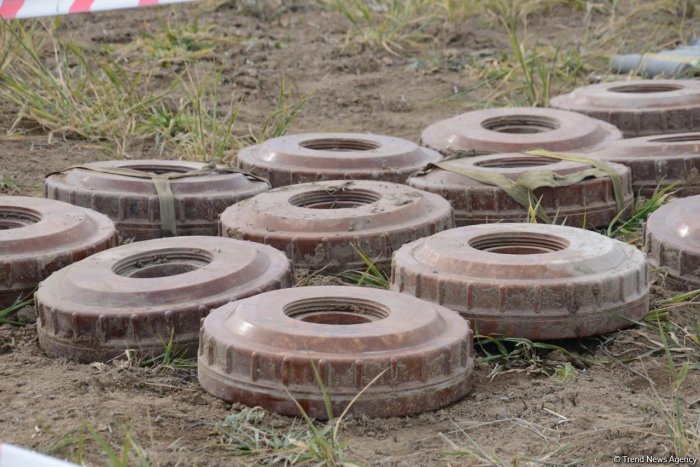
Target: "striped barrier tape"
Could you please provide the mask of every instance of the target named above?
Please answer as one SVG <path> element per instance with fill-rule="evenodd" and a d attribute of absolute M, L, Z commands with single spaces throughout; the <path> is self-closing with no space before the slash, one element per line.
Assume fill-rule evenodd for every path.
<path fill-rule="evenodd" d="M 0 18 L 5 19 L 24 18 L 61 15 L 78 13 L 110 10 L 189 2 L 195 0 L 0 0 Z"/>

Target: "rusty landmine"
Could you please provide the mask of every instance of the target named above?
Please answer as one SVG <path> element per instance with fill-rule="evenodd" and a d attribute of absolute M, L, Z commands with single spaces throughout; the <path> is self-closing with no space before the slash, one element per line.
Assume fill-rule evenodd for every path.
<path fill-rule="evenodd" d="M 217 237 L 192 236 L 150 240 L 123 245 L 93 256 L 55 273 L 41 284 L 36 294 L 37 322 L 40 347 L 49 355 L 86 362 L 107 360 L 123 354 L 127 348 L 139 356 L 161 355 L 168 344 L 179 355 L 194 355 L 197 349 L 200 320 L 214 308 L 233 300 L 280 288 L 291 286 L 291 272 L 289 260 L 280 251 L 255 243 Z"/>
<path fill-rule="evenodd" d="M 454 226 L 452 210 L 448 202 L 439 196 L 402 185 L 386 182 L 359 180 L 355 181 L 327 181 L 294 185 L 271 190 L 231 206 L 221 215 L 221 233 L 225 236 L 267 244 L 285 252 L 296 267 L 329 272 L 366 268 L 356 248 L 362 249 L 378 266 L 389 266 L 393 251 L 406 243 Z"/>
<path fill-rule="evenodd" d="M 667 274 L 666 283 L 675 287 L 696 289 L 700 287 L 700 231 L 698 227 L 700 222 L 700 195 L 686 198 L 678 199 L 658 209 L 649 217 L 645 226 L 645 239 L 644 250 L 647 254 L 651 266 L 661 268 L 663 273 Z"/>
<path fill-rule="evenodd" d="M 405 245 L 395 254 L 392 269 L 392 290 L 440 304 L 458 312 L 471 321 L 475 332 L 482 335 L 501 335 L 539 340 L 571 338 L 602 334 L 630 326 L 633 320 L 640 320 L 648 310 L 649 292 L 646 261 L 642 252 L 629 245 L 593 232 L 571 227 L 543 224 L 504 224 L 475 225 L 453 229 Z"/>
<path fill-rule="evenodd" d="M 668 135 L 658 135 L 627 139 L 614 142 L 609 146 L 589 156 L 625 165 L 631 169 L 633 190 L 635 195 L 651 197 L 656 190 L 672 185 L 676 196 L 688 196 L 700 194 L 700 132 Z"/>
<path fill-rule="evenodd" d="M 215 310 L 203 321 L 198 360 L 199 381 L 205 390 L 223 400 L 257 406 L 286 415 L 299 416 L 293 397 L 311 418 L 328 419 L 318 379 L 322 381 L 331 398 L 333 416 L 338 416 L 361 390 L 368 388 L 351 406 L 350 413 L 372 417 L 404 416 L 440 408 L 461 399 L 470 389 L 473 366 L 473 335 L 468 323 L 452 310 L 405 295 L 377 289 L 336 286 L 294 288 L 270 292 L 228 304 Z"/>
<path fill-rule="evenodd" d="M 456 226 L 461 226 L 485 223 L 524 221 L 528 215 L 527 208 L 517 202 L 500 187 L 483 183 L 459 173 L 435 167 L 427 174 L 410 177 L 407 184 L 415 188 L 438 194 L 449 201 L 454 209 Z M 532 192 L 547 215 L 557 223 L 578 227 L 594 228 L 607 226 L 618 213 L 618 209 L 612 181 L 609 177 L 601 178 L 588 178 L 569 186 L 538 188 Z M 591 167 L 582 163 L 529 155 L 520 153 L 471 157 L 453 160 L 445 163 L 455 167 L 501 174 L 515 181 L 524 173 L 545 170 L 564 176 L 579 173 Z M 616 164 L 608 164 L 619 174 L 622 184 L 624 212 L 629 213 L 633 200 L 630 171 L 627 167 Z"/>
<path fill-rule="evenodd" d="M 697 131 L 700 120 L 700 83 L 696 80 L 642 80 L 638 81 L 620 81 L 583 86 L 567 94 L 555 97 L 550 100 L 550 107 L 577 112 L 611 123 L 621 130 L 625 137 L 632 137 Z"/>
<path fill-rule="evenodd" d="M 30 296 L 38 284 L 53 272 L 100 251 L 110 248 L 116 244 L 117 234 L 114 224 L 105 216 L 97 212 L 57 201 L 31 197 L 15 196 L 0 196 L 0 308 L 11 305 L 17 298 Z"/>
<path fill-rule="evenodd" d="M 259 145 L 251 146 L 240 151 L 236 161 L 242 169 L 268 179 L 273 187 L 277 187 L 315 181 L 349 179 L 362 179 L 404 183 L 409 175 L 431 162 L 439 161 L 443 157 L 436 151 L 421 147 L 408 140 L 386 136 L 358 133 L 314 133 L 285 136 L 271 139 Z"/>
<path fill-rule="evenodd" d="M 494 108 L 469 112 L 431 124 L 422 132 L 421 143 L 446 155 L 458 151 L 475 151 L 489 153 L 499 153 L 520 152 L 532 149 L 544 149 L 552 151 L 590 152 L 622 138 L 621 132 L 611 124 L 578 113 L 546 108 Z"/>
<path fill-rule="evenodd" d="M 96 170 L 128 169 L 154 175 L 181 174 L 203 169 L 208 166 L 202 162 L 158 160 L 121 160 L 93 162 L 50 175 L 45 179 L 44 188 L 46 197 L 93 209 L 110 217 L 115 223 L 122 240 L 132 239 L 136 241 L 158 238 L 167 236 L 162 227 L 160 201 L 154 182 L 149 178 L 139 178 L 118 174 L 101 172 Z M 230 205 L 270 189 L 269 184 L 245 174 L 223 170 L 219 173 L 206 173 L 195 176 L 173 179 L 169 182 L 173 195 L 176 235 L 217 235 L 219 215 Z"/>

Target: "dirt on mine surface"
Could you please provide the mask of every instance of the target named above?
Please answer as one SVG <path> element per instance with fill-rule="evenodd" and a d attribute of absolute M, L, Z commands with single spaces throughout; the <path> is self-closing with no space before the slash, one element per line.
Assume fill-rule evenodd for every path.
<path fill-rule="evenodd" d="M 444 409 L 411 417 L 384 420 L 348 418 L 339 431 L 347 460 L 369 465 L 395 465 L 564 464 L 611 465 L 614 456 L 669 455 L 676 451 L 671 430 L 675 403 L 686 428 L 697 432 L 700 419 L 700 373 L 692 369 L 673 400 L 672 376 L 657 333 L 647 328 L 634 328 L 611 335 L 560 344 L 591 360 L 606 364 L 584 364 L 559 351 L 541 354 L 539 364 L 525 358 L 509 363 L 478 358 L 472 391 L 464 400 Z M 481 105 L 476 103 L 487 89 L 454 101 L 451 95 L 476 83 L 455 63 L 477 54 L 509 47 L 506 35 L 478 18 L 439 31 L 440 45 L 425 44 L 423 50 L 401 56 L 346 43 L 347 21 L 338 14 L 303 4 L 281 8 L 280 12 L 252 14 L 233 8 L 195 5 L 75 16 L 62 20 L 60 34 L 86 44 L 125 44 L 168 23 L 211 25 L 217 33 L 249 38 L 210 59 L 223 70 L 224 91 L 245 97 L 237 125 L 259 125 L 261 118 L 272 110 L 280 79 L 288 80 L 310 99 L 288 131 L 366 131 L 418 140 L 421 130 L 430 123 Z M 75 460 L 84 437 L 84 460 L 91 465 L 106 464 L 105 454 L 86 433 L 87 424 L 118 449 L 127 434 L 143 448 L 151 465 L 235 465 L 273 460 L 269 458 L 231 457 L 231 450 L 216 433 L 216 424 L 239 409 L 207 395 L 198 385 L 195 369 L 144 368 L 123 359 L 104 364 L 78 364 L 45 356 L 38 346 L 35 324 L 22 327 L 0 326 L 0 440 Z M 57 137 L 49 141 L 45 132 L 33 131 L 29 135 L 0 137 L 0 173 L 15 180 L 22 195 L 41 195 L 43 175 L 68 165 L 95 160 L 105 155 L 95 143 Z M 588 20 L 600 25 L 609 19 L 563 5 L 530 16 L 527 32 L 541 40 L 576 48 L 577 33 Z M 673 321 L 690 330 L 698 325 L 694 309 L 674 310 Z M 301 421 L 269 414 L 263 422 L 283 433 Z M 7 130 L 14 120 L 16 108 L 0 106 L 0 128 Z M 131 158 L 154 156 L 153 147 L 134 145 L 126 153 Z M 305 283 L 333 283 L 333 278 L 305 279 Z M 155 67 L 154 75 L 174 72 Z"/>

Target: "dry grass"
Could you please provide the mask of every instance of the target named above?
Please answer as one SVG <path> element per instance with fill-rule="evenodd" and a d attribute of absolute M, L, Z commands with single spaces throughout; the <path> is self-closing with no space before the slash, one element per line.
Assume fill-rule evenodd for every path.
<path fill-rule="evenodd" d="M 0 49 L 0 100 L 16 109 L 15 116 L 6 131 L 16 135 L 46 133 L 49 142 L 54 138 L 81 139 L 101 144 L 110 157 L 134 156 L 132 149 L 140 150 L 145 144 L 154 145 L 158 154 L 167 154 L 170 158 L 196 160 L 233 160 L 236 150 L 249 144 L 284 134 L 305 106 L 308 96 L 299 96 L 288 82 L 281 80 L 274 107 L 257 128 L 237 128 L 238 111 L 244 100 L 234 94 L 226 95 L 221 92 L 222 73 L 210 66 L 207 60 L 217 47 L 233 39 L 222 40 L 215 38 L 210 28 L 191 26 L 184 30 L 167 26 L 164 32 L 139 39 L 117 52 L 90 49 L 60 38 L 55 24 L 2 22 L 0 26 L 0 38 L 6 38 Z M 172 74 L 169 83 L 152 85 L 150 64 L 155 62 L 161 66 L 179 65 L 183 70 Z M 124 59 L 124 53 L 133 53 L 129 60 Z"/>
<path fill-rule="evenodd" d="M 122 46 L 113 47 L 116 59 L 121 63 L 135 63 L 135 65 L 152 66 L 156 65 L 165 68 L 174 68 L 179 65 L 201 61 L 216 61 L 218 56 L 225 52 L 227 48 L 239 43 L 248 38 L 237 36 L 231 36 L 223 34 L 212 25 L 201 26 L 196 20 L 189 24 L 165 24 L 156 34 L 143 33 L 134 40 Z"/>
<path fill-rule="evenodd" d="M 232 96 L 224 100 L 226 107 L 222 110 L 220 87 L 221 75 L 211 73 L 207 74 L 196 68 L 191 70 L 188 66 L 184 75 L 178 78 L 175 86 L 182 96 L 178 99 L 169 99 L 152 108 L 144 123 L 143 137 L 153 136 L 159 153 L 165 153 L 180 159 L 205 161 L 223 159 L 229 152 L 242 146 L 241 140 L 233 133 L 241 103 Z"/>
<path fill-rule="evenodd" d="M 148 458 L 146 451 L 134 437 L 130 430 L 123 426 L 118 427 L 119 435 L 122 440 L 119 446 L 107 440 L 93 425 L 84 422 L 82 428 L 74 434 L 60 438 L 44 450 L 44 454 L 64 457 L 80 465 L 88 465 L 85 458 L 87 449 L 92 448 L 96 449 L 100 452 L 103 464 L 112 467 L 128 467 L 132 466 L 147 467 L 154 465 Z"/>
<path fill-rule="evenodd" d="M 619 52 L 644 52 L 672 46 L 686 39 L 687 31 L 677 23 L 678 11 L 668 2 L 662 2 L 661 9 L 658 2 L 631 1 L 627 2 L 588 2 L 566 1 L 556 2 L 500 0 L 489 9 L 489 13 L 497 18 L 509 39 L 511 50 L 475 61 L 469 68 L 475 80 L 489 82 L 490 92 L 479 100 L 479 107 L 498 106 L 520 106 L 525 105 L 546 106 L 550 98 L 580 85 L 601 79 L 620 79 L 615 77 L 606 78 L 610 72 L 609 58 Z M 555 8 L 557 3 L 570 5 L 584 10 L 585 15 L 581 34 L 574 37 L 567 35 L 553 37 L 547 40 L 533 39 L 528 32 L 528 24 L 534 18 L 541 22 L 549 10 Z M 648 28 L 646 34 L 640 34 L 639 27 Z M 557 35 L 556 23 L 551 34 Z M 639 36 L 644 38 L 640 45 Z M 600 17 L 608 18 L 601 22 Z"/>
<path fill-rule="evenodd" d="M 38 31 L 36 27 L 23 27 L 15 23 L 0 23 L 3 34 L 8 35 L 14 39 L 0 77 L 0 98 L 17 107 L 17 116 L 11 126 L 11 130 L 17 129 L 20 124 L 31 124 L 39 126 L 28 130 L 47 131 L 49 140 L 56 135 L 62 137 L 77 137 L 95 141 L 102 140 L 109 141 L 122 152 L 126 150 L 129 141 L 137 134 L 148 112 L 162 100 L 164 92 L 155 93 L 148 90 L 148 76 L 130 74 L 114 61 L 103 57 L 100 62 L 96 62 L 97 57 L 90 55 L 85 48 L 75 43 L 59 41 L 52 26 L 48 26 Z"/>

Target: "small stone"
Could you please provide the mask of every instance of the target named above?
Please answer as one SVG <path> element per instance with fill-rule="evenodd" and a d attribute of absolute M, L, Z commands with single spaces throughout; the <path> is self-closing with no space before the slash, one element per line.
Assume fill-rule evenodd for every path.
<path fill-rule="evenodd" d="M 33 306 L 27 306 L 16 312 L 17 321 L 27 324 L 32 324 L 36 322 L 36 312 Z"/>
<path fill-rule="evenodd" d="M 551 361 L 561 362 L 565 362 L 569 360 L 568 359 L 567 357 L 562 351 L 558 350 L 554 350 L 547 355 L 547 359 Z"/>
<path fill-rule="evenodd" d="M 94 362 L 89 365 L 89 366 L 94 368 L 100 372 L 101 373 L 105 371 L 107 371 L 108 368 L 106 364 L 102 362 Z"/>
<path fill-rule="evenodd" d="M 258 89 L 259 80 L 253 77 L 249 76 L 240 76 L 235 79 L 235 83 L 240 86 L 251 89 Z"/>

